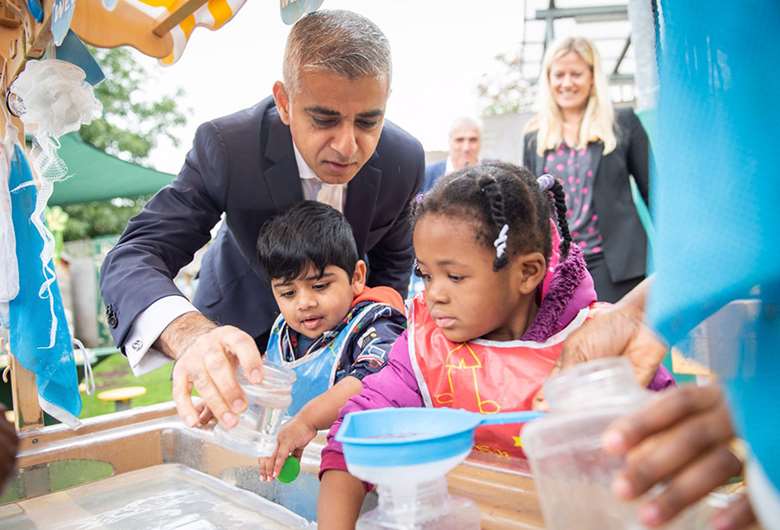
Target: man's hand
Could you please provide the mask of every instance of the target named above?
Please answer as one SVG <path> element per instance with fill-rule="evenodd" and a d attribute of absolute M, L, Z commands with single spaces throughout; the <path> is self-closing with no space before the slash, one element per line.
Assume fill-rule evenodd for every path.
<path fill-rule="evenodd" d="M 317 430 L 314 426 L 309 424 L 297 414 L 296 416 L 282 426 L 277 436 L 277 446 L 273 456 L 259 459 L 260 476 L 262 480 L 269 481 L 274 479 L 278 476 L 285 461 L 291 453 L 299 459 L 307 444 L 316 436 Z"/>
<path fill-rule="evenodd" d="M 668 349 L 642 321 L 642 313 L 632 306 L 619 305 L 595 307 L 591 311 L 588 320 L 565 340 L 562 353 L 551 373 L 550 377 L 574 365 L 605 357 L 626 356 L 632 364 L 637 381 L 643 388 L 651 383 Z M 532 404 L 534 410 L 547 410 L 543 389 L 537 393 Z"/>
<path fill-rule="evenodd" d="M 155 344 L 156 348 L 176 360 L 173 372 L 173 395 L 179 415 L 190 426 L 199 425 L 202 411 L 194 407 L 191 395 L 193 388 L 198 391 L 207 408 L 224 427 L 232 429 L 238 422 L 238 415 L 246 409 L 247 403 L 244 394 L 237 381 L 236 368 L 240 366 L 249 381 L 256 385 L 262 381 L 262 363 L 261 356 L 252 337 L 237 328 L 230 326 L 217 326 L 199 313 L 188 313 L 176 319 L 168 326 Z"/>
<path fill-rule="evenodd" d="M 646 387 L 651 382 L 664 358 L 668 348 L 642 321 L 642 313 L 631 307 L 618 304 L 592 310 L 590 319 L 566 340 L 559 362 L 559 368 L 563 370 L 571 366 L 603 357 L 624 356 L 629 359 L 634 369 L 637 380 L 642 387 Z"/>
<path fill-rule="evenodd" d="M 5 408 L 0 404 L 0 493 L 2 493 L 3 487 L 6 481 L 14 469 L 18 444 L 18 439 L 14 425 L 5 419 Z"/>
<path fill-rule="evenodd" d="M 668 521 L 740 472 L 743 465 L 729 448 L 734 433 L 727 405 L 719 387 L 711 385 L 706 387 L 685 386 L 665 392 L 641 410 L 616 421 L 604 435 L 605 451 L 626 457 L 625 467 L 614 480 L 613 489 L 616 495 L 625 500 L 635 499 L 649 491 L 657 484 L 665 484 L 662 491 L 639 507 L 639 519 L 645 526 L 658 527 Z M 717 515 L 713 522 L 718 530 L 746 528 L 756 520 L 749 505 L 741 499 Z"/>

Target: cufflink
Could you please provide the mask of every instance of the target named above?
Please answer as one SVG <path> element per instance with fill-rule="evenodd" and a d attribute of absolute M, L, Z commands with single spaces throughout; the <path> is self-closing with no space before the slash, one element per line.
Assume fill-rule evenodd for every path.
<path fill-rule="evenodd" d="M 115 329 L 118 325 L 118 319 L 112 305 L 106 305 L 106 314 L 107 322 L 112 329 Z"/>

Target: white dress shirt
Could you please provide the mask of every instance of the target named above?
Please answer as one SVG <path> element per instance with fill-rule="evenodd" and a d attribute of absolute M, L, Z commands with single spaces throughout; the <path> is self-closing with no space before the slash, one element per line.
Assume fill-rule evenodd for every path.
<path fill-rule="evenodd" d="M 454 172 L 455 170 L 454 165 L 452 160 L 449 156 L 446 160 L 445 171 L 443 175 L 449 175 L 449 174 Z M 478 159 L 475 165 L 479 164 L 481 161 L 481 159 Z"/>
<path fill-rule="evenodd" d="M 185 296 L 174 295 L 162 298 L 154 302 L 134 320 L 123 348 L 133 372 L 137 377 L 168 363 L 171 359 L 151 346 L 168 325 L 183 314 L 197 310 Z M 334 185 L 323 183 L 306 163 L 294 143 L 294 151 L 302 188 L 304 200 L 314 200 L 330 205 L 342 213 L 346 204 L 347 184 Z"/>

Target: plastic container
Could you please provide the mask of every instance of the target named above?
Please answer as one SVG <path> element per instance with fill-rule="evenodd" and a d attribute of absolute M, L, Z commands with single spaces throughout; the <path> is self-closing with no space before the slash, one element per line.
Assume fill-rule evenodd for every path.
<path fill-rule="evenodd" d="M 686 337 L 675 346 L 686 358 L 705 368 L 723 380 L 729 380 L 739 376 L 739 364 L 743 359 L 753 363 L 758 347 L 758 327 L 762 310 L 761 301 L 756 299 L 741 299 L 729 303 L 695 327 Z"/>
<path fill-rule="evenodd" d="M 275 450 L 277 442 L 276 438 L 287 410 L 292 401 L 291 393 L 296 377 L 294 371 L 265 362 L 263 369 L 263 381 L 257 385 L 250 383 L 239 371 L 238 380 L 246 396 L 248 407 L 240 417 L 238 425 L 228 430 L 218 424 L 214 430 L 217 442 L 231 450 L 255 457 L 271 456 Z"/>
<path fill-rule="evenodd" d="M 607 427 L 617 418 L 638 409 L 650 398 L 650 393 L 637 384 L 630 363 L 624 358 L 606 358 L 576 366 L 549 380 L 544 387 L 545 397 L 550 407 L 550 413 L 538 420 L 530 423 L 523 429 L 523 447 L 529 459 L 546 524 L 548 530 L 629 530 L 646 528 L 638 522 L 636 512 L 637 502 L 621 502 L 612 493 L 612 481 L 623 464 L 623 459 L 607 454 L 602 447 L 602 436 Z M 663 529 L 707 528 L 707 515 L 701 505 L 696 505 Z"/>
<path fill-rule="evenodd" d="M 446 478 L 442 476 L 429 482 L 380 484 L 377 486 L 378 498 L 378 507 L 361 516 L 356 525 L 356 530 L 478 530 L 480 526 L 480 513 L 475 503 L 467 499 L 449 495 Z"/>

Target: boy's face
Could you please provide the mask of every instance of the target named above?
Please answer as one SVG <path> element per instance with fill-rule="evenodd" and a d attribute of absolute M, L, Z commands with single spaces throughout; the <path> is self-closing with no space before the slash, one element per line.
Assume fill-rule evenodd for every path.
<path fill-rule="evenodd" d="M 366 263 L 359 259 L 351 279 L 346 271 L 334 265 L 326 266 L 321 277 L 318 270 L 311 266 L 299 277 L 291 281 L 272 279 L 272 289 L 275 299 L 286 322 L 291 328 L 309 338 L 313 339 L 334 328 L 342 321 L 351 307 L 353 299 L 364 290 L 366 275 Z"/>

